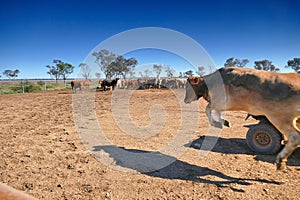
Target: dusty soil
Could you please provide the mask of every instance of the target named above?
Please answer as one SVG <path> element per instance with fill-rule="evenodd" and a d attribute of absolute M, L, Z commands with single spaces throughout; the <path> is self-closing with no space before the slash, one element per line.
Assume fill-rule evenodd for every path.
<path fill-rule="evenodd" d="M 128 132 L 132 123 L 119 121 L 127 117 L 122 104 L 114 107 L 111 91 L 95 93 L 95 101 L 96 120 L 91 118 L 90 121 L 96 121 L 110 144 L 97 143 L 97 131 L 89 131 L 89 137 L 96 139 L 92 141 L 86 141 L 83 136 L 79 134 L 80 130 L 89 130 L 88 126 L 76 125 L 72 105 L 72 92 L 53 92 L 30 94 L 0 95 L 0 142 L 0 181 L 25 192 L 39 199 L 299 199 L 300 189 L 300 153 L 299 149 L 291 156 L 288 162 L 288 168 L 286 172 L 277 171 L 274 164 L 275 156 L 271 155 L 258 155 L 250 150 L 246 145 L 245 136 L 247 129 L 243 125 L 257 122 L 252 119 L 245 121 L 246 112 L 227 112 L 225 117 L 231 124 L 232 128 L 223 128 L 221 134 L 214 134 L 221 130 L 210 128 L 204 112 L 205 102 L 201 100 L 197 106 L 198 110 L 192 109 L 192 104 L 181 107 L 184 90 L 180 91 L 177 97 L 171 92 L 167 90 L 147 90 L 143 91 L 134 91 L 127 103 L 128 116 L 133 124 L 138 127 L 162 127 L 152 135 L 148 133 L 149 129 L 139 129 L 146 131 L 132 134 Z M 172 140 L 185 144 L 163 151 L 159 151 L 172 144 Z M 139 162 L 140 156 L 134 156 L 145 153 L 154 153 L 155 157 L 143 157 L 144 161 Z M 155 168 L 164 161 L 171 158 L 172 163 L 162 168 Z M 179 130 L 192 137 L 186 138 L 177 138 Z M 179 149 L 185 150 L 177 157 L 171 154 Z M 76 96 L 84 102 L 85 94 L 78 92 Z M 127 91 L 121 91 L 116 102 L 122 102 L 122 95 Z M 219 137 L 212 149 L 202 144 L 212 144 Z M 108 164 L 101 161 L 102 157 L 109 160 Z M 190 124 L 184 125 L 186 116 Z M 153 164 L 154 168 L 147 168 L 148 164 Z M 124 152 L 133 153 L 129 157 Z M 158 163 L 154 163 L 156 158 L 160 159 Z M 81 107 L 77 105 L 76 109 L 80 111 Z M 159 103 L 161 107 L 152 107 Z M 117 119 L 118 114 L 124 118 Z M 157 124 L 150 122 L 156 119 Z M 192 124 L 197 124 L 195 129 Z M 119 154 L 120 148 L 123 152 Z M 163 120 L 162 125 L 159 120 Z"/>

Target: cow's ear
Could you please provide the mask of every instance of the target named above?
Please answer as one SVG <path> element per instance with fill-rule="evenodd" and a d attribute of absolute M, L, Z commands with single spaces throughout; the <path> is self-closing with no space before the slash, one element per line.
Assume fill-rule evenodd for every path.
<path fill-rule="evenodd" d="M 189 76 L 188 81 L 193 84 L 196 82 L 197 82 L 197 78 L 193 76 Z"/>
<path fill-rule="evenodd" d="M 201 83 L 202 79 L 201 77 L 193 77 L 192 81 L 191 79 L 191 84 L 195 85 L 199 85 Z"/>

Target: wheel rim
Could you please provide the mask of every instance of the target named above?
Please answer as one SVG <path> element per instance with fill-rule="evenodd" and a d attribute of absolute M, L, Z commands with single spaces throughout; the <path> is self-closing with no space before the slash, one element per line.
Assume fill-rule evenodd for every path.
<path fill-rule="evenodd" d="M 266 148 L 270 147 L 272 143 L 272 138 L 265 132 L 256 132 L 258 133 L 254 134 L 254 141 L 256 144 L 257 145 L 261 147 Z"/>

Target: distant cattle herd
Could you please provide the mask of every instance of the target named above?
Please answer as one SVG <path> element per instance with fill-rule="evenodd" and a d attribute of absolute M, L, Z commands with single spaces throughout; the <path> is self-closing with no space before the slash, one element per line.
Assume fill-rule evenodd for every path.
<path fill-rule="evenodd" d="M 181 89 L 185 88 L 187 78 L 150 78 L 128 79 L 127 80 L 123 79 L 116 78 L 111 80 L 106 79 L 97 81 L 97 91 L 101 91 L 114 90 L 115 88 L 122 89 L 138 90 L 151 89 L 161 89 L 165 88 L 174 89 Z M 82 90 L 83 89 L 89 89 L 91 82 L 91 80 L 72 80 L 71 83 L 72 92 L 76 94 L 76 89 Z"/>
<path fill-rule="evenodd" d="M 163 88 L 176 89 L 185 88 L 185 83 L 186 85 L 187 78 L 159 78 L 161 79 L 155 78 L 149 78 L 148 79 L 144 79 L 124 80 L 119 80 L 117 84 L 117 88 L 122 89 L 158 89 Z"/>

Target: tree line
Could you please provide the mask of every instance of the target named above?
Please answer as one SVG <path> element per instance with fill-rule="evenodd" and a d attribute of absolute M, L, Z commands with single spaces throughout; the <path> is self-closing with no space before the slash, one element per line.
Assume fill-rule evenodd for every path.
<path fill-rule="evenodd" d="M 272 65 L 272 61 L 265 59 L 266 60 L 254 61 L 254 65 L 253 68 L 258 70 L 262 70 L 275 72 L 279 72 L 280 70 L 280 68 L 276 67 L 273 63 Z M 228 58 L 224 64 L 224 67 L 245 67 L 249 62 L 249 60 L 247 59 L 237 59 L 233 57 L 229 58 Z M 285 68 L 291 68 L 296 73 L 300 74 L 300 58 L 295 58 L 292 60 L 288 60 L 286 65 Z M 205 68 L 201 66 L 196 69 L 195 73 L 199 75 L 199 76 L 203 76 L 205 72 L 204 71 Z M 184 78 L 185 77 L 191 75 L 193 75 L 193 71 L 191 70 L 189 70 L 183 73 Z"/>
<path fill-rule="evenodd" d="M 104 49 L 99 51 L 92 54 L 95 58 L 95 61 L 107 79 L 111 79 L 113 77 L 121 77 L 124 79 L 128 78 L 132 78 L 135 74 L 135 67 L 138 62 L 135 58 L 131 58 L 127 59 L 122 56 L 116 55 L 114 53 Z M 174 77 L 175 70 L 171 67 L 167 65 L 158 64 L 154 64 L 152 70 L 147 69 L 142 72 L 138 72 L 140 76 L 146 78 L 153 76 L 152 72 L 156 73 L 155 74 L 156 78 L 159 78 L 163 70 L 166 74 L 168 78 Z M 266 60 L 256 61 L 255 60 L 253 68 L 255 69 L 278 72 L 281 70 L 270 61 L 265 59 Z M 233 57 L 228 58 L 224 64 L 225 68 L 226 66 L 245 67 L 249 63 L 249 59 L 237 59 Z M 285 67 L 293 69 L 296 73 L 300 73 L 300 58 L 295 58 L 292 60 L 288 60 Z M 195 73 L 202 77 L 205 73 L 205 67 L 199 66 L 195 71 Z M 187 77 L 194 74 L 193 70 L 187 70 L 189 71 L 179 73 L 179 77 Z"/>
<path fill-rule="evenodd" d="M 259 70 L 264 70 L 268 71 L 279 72 L 280 70 L 279 68 L 274 65 L 273 65 L 271 61 L 265 59 L 265 60 L 258 61 L 254 61 L 254 65 L 253 68 Z M 248 59 L 244 59 L 240 60 L 241 59 L 236 59 L 234 57 L 228 58 L 224 64 L 225 68 L 227 66 L 246 67 L 244 66 L 249 63 L 249 61 Z M 300 73 L 300 58 L 295 58 L 292 60 L 288 60 L 286 65 L 285 68 L 290 68 L 296 72 L 294 73 Z"/>
<path fill-rule="evenodd" d="M 105 49 L 104 49 L 97 52 L 93 52 L 92 55 L 95 59 L 95 62 L 99 68 L 99 72 L 94 73 L 98 80 L 103 73 L 106 79 L 111 79 L 115 77 L 126 79 L 135 77 L 135 68 L 138 63 L 137 59 L 133 57 L 131 58 L 125 58 L 124 56 L 115 54 Z M 53 61 L 53 65 L 47 65 L 46 68 L 48 69 L 47 74 L 53 79 L 58 80 L 62 78 L 65 82 L 69 75 L 73 73 L 75 66 L 69 63 L 57 59 Z M 153 76 L 152 71 L 155 75 L 158 79 L 163 71 L 166 73 L 167 77 L 172 78 L 175 74 L 175 70 L 171 66 L 159 64 L 154 64 L 152 70 L 147 69 L 142 72 L 138 72 L 140 76 L 146 78 Z M 273 64 L 272 61 L 265 59 L 266 60 L 254 61 L 253 69 L 254 69 L 278 72 L 281 70 Z M 240 67 L 244 67 L 248 64 L 249 66 L 249 59 L 238 59 L 233 57 L 229 57 L 224 64 L 225 67 L 231 66 Z M 291 60 L 288 60 L 285 68 L 290 68 L 300 75 L 300 58 L 295 58 Z M 90 79 L 91 75 L 91 70 L 89 66 L 84 63 L 79 64 L 80 70 L 80 74 L 85 80 Z M 3 71 L 3 75 L 10 79 L 14 79 L 18 77 L 20 70 L 18 69 L 12 70 L 8 69 Z M 196 75 L 203 76 L 205 73 L 205 67 L 199 66 L 195 71 Z M 187 77 L 194 74 L 193 70 L 189 70 L 184 72 L 179 72 L 179 77 Z"/>

